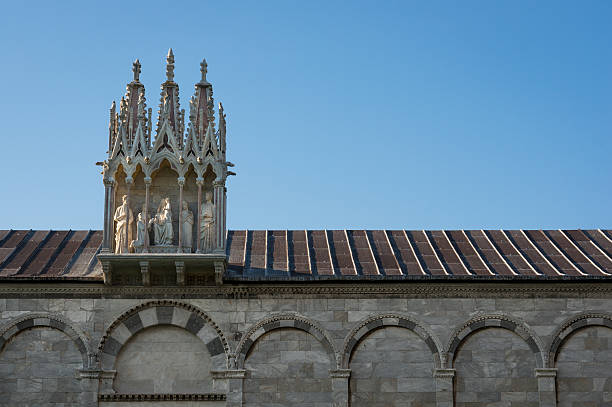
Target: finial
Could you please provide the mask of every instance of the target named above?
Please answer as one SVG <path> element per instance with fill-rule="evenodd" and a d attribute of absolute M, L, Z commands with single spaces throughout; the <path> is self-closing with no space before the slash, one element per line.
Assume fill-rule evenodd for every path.
<path fill-rule="evenodd" d="M 167 81 L 172 82 L 174 78 L 174 55 L 172 49 L 173 48 L 170 48 L 166 59 L 167 64 L 166 69 Z"/>
<path fill-rule="evenodd" d="M 206 78 L 207 70 L 207 63 L 205 57 L 200 64 L 201 68 L 201 72 L 202 76 L 201 82 L 203 83 L 207 82 Z"/>
<path fill-rule="evenodd" d="M 139 82 L 139 77 L 141 70 L 141 65 L 138 59 L 137 58 L 133 64 L 133 81 L 135 82 Z"/>

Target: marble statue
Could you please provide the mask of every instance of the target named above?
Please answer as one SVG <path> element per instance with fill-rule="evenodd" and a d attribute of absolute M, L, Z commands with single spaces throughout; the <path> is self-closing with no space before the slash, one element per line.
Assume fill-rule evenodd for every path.
<path fill-rule="evenodd" d="M 194 217 L 193 212 L 189 210 L 187 202 L 183 200 L 182 205 L 182 210 L 181 214 L 182 220 L 182 244 L 184 249 L 190 254 L 192 246 L 193 238 L 193 233 Z"/>
<path fill-rule="evenodd" d="M 138 214 L 137 219 L 137 227 L 136 232 L 137 230 L 136 240 L 132 240 L 132 247 L 137 248 L 142 248 L 145 244 L 145 239 L 147 238 L 148 230 L 149 229 L 145 223 L 145 211 L 143 205 L 143 211 Z"/>
<path fill-rule="evenodd" d="M 215 206 L 212 199 L 212 191 L 207 191 L 205 195 L 206 199 L 201 208 L 201 222 L 200 226 L 201 238 L 201 244 L 200 246 L 203 252 L 211 252 L 214 248 L 215 238 L 214 240 L 215 232 Z"/>
<path fill-rule="evenodd" d="M 169 246 L 173 244 L 173 236 L 172 215 L 170 202 L 169 198 L 163 198 L 161 201 L 156 214 L 150 221 L 150 225 L 152 225 L 154 230 L 154 244 L 160 246 Z"/>
<path fill-rule="evenodd" d="M 132 237 L 132 233 L 133 215 L 131 209 L 129 209 L 127 202 L 127 195 L 123 195 L 122 200 L 122 204 L 116 210 L 114 214 L 114 221 L 116 222 L 115 243 L 115 253 L 128 253 L 128 242 L 130 242 Z M 128 212 L 129 214 L 129 226 L 127 222 Z"/>

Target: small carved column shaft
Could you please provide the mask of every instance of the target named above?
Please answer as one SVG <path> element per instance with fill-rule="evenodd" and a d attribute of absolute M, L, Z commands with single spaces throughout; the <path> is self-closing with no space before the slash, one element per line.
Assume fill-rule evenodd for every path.
<path fill-rule="evenodd" d="M 540 407 L 556 407 L 556 382 L 557 368 L 537 368 L 535 371 L 535 375 L 537 379 L 538 383 L 538 387 L 540 403 Z"/>
<path fill-rule="evenodd" d="M 109 192 L 109 204 L 107 209 L 108 211 L 108 227 L 107 225 L 108 233 L 108 237 L 109 251 L 112 252 L 114 251 L 113 243 L 114 239 L 113 240 L 114 232 L 114 214 L 115 198 L 116 190 L 114 181 L 111 181 L 111 184 Z"/>
<path fill-rule="evenodd" d="M 179 213 L 178 220 L 179 224 L 178 237 L 178 252 L 181 253 L 183 246 L 183 207 L 182 209 L 183 201 L 183 188 L 185 181 L 185 177 L 178 177 L 179 191 Z"/>
<path fill-rule="evenodd" d="M 110 197 L 111 181 L 104 179 L 105 190 L 104 213 L 104 221 L 103 240 L 102 251 L 106 252 L 110 251 L 110 241 L 109 237 L 112 231 L 109 230 L 110 204 Z"/>
<path fill-rule="evenodd" d="M 333 407 L 345 407 L 349 405 L 349 381 L 351 370 L 349 369 L 338 369 L 336 370 L 331 370 L 330 375 L 332 379 L 332 397 Z"/>
<path fill-rule="evenodd" d="M 197 223 L 196 227 L 197 233 L 197 238 L 196 253 L 201 253 L 201 220 L 202 212 L 201 214 L 202 198 L 202 188 L 204 179 L 199 177 L 195 180 L 198 188 L 197 205 Z"/>
<path fill-rule="evenodd" d="M 454 396 L 453 386 L 455 374 L 455 369 L 436 369 L 434 373 L 436 390 L 436 407 L 453 407 L 454 403 Z"/>
<path fill-rule="evenodd" d="M 144 249 L 144 253 L 148 252 L 149 245 L 148 212 L 149 211 L 150 187 L 152 181 L 151 177 L 144 177 L 145 187 L 145 198 L 143 220 L 145 226 Z"/>
<path fill-rule="evenodd" d="M 225 253 L 225 239 L 226 231 L 225 233 L 226 223 L 225 214 L 226 210 L 225 187 L 223 183 L 216 181 L 214 184 L 214 193 L 215 215 L 215 226 L 216 230 L 215 237 L 215 251 Z"/>
<path fill-rule="evenodd" d="M 127 207 L 126 212 L 125 238 L 125 253 L 129 253 L 129 249 L 130 241 L 129 243 L 130 236 L 129 232 L 131 219 L 130 218 L 130 202 L 131 186 L 133 182 L 133 177 L 126 177 L 125 181 L 127 186 L 126 203 Z"/>

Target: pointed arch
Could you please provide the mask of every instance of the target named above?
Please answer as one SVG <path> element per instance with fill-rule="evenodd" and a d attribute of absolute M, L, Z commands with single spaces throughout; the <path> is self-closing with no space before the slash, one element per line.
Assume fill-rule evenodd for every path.
<path fill-rule="evenodd" d="M 515 318 L 502 314 L 488 314 L 476 316 L 468 320 L 451 335 L 446 348 L 446 362 L 450 368 L 453 366 L 456 352 L 465 339 L 475 332 L 487 328 L 502 328 L 513 332 L 523 338 L 533 353 L 536 359 L 536 365 L 540 368 L 546 366 L 546 356 L 544 350 L 544 346 L 541 340 L 527 324 Z"/>
<path fill-rule="evenodd" d="M 94 366 L 94 356 L 89 347 L 88 342 L 83 332 L 70 321 L 59 315 L 48 313 L 28 313 L 15 318 L 10 321 L 0 329 L 0 353 L 6 344 L 16 335 L 25 330 L 40 327 L 46 327 L 58 330 L 67 335 L 75 344 L 81 354 L 83 363 L 82 368 L 86 369 Z"/>
<path fill-rule="evenodd" d="M 438 338 L 422 324 L 418 321 L 410 317 L 399 314 L 382 314 L 371 316 L 359 322 L 349 333 L 345 338 L 341 356 L 340 368 L 344 369 L 348 369 L 351 356 L 359 341 L 375 330 L 387 327 L 396 327 L 405 328 L 413 332 L 423 340 L 429 348 L 432 354 L 436 368 L 441 368 L 442 345 Z"/>
<path fill-rule="evenodd" d="M 222 331 L 206 313 L 197 307 L 190 304 L 175 301 L 163 300 L 145 302 L 131 308 L 119 316 L 107 329 L 98 346 L 98 358 L 103 370 L 112 370 L 121 349 L 135 334 L 148 327 L 160 325 L 171 325 L 183 328 L 200 338 L 205 344 L 211 356 L 214 369 L 226 369 L 230 352 L 229 344 Z"/>
<path fill-rule="evenodd" d="M 328 333 L 317 323 L 310 319 L 295 313 L 281 313 L 265 318 L 255 323 L 247 332 L 238 344 L 234 355 L 236 368 L 240 369 L 244 369 L 244 364 L 249 351 L 258 339 L 266 333 L 273 330 L 284 328 L 292 328 L 304 331 L 310 334 L 322 343 L 330 355 L 332 364 L 337 364 L 338 360 L 337 352 L 332 340 Z"/>

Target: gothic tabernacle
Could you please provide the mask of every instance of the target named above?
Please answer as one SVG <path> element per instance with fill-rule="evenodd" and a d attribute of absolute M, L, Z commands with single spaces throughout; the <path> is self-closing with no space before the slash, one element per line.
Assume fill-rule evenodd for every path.
<path fill-rule="evenodd" d="M 206 80 L 207 64 L 204 59 L 201 64 L 201 77 L 189 102 L 189 122 L 185 130 L 185 110 L 180 108 L 179 87 L 174 81 L 174 56 L 171 49 L 166 58 L 166 81 L 162 83 L 158 119 L 154 129 L 151 109 L 146 107 L 145 88 L 139 79 L 141 65 L 137 59 L 133 65 L 133 79 L 127 86 L 126 95 L 121 98 L 118 113 L 114 101 L 110 111 L 108 159 L 102 163 L 105 191 L 104 233 L 100 259 L 104 267 L 105 279 L 110 285 L 113 271 L 118 277 L 121 273 L 119 265 L 125 263 L 125 258 L 110 255 L 139 254 L 145 268 L 156 267 L 160 259 L 176 261 L 183 268 L 185 257 L 179 255 L 195 253 L 209 256 L 201 258 L 201 265 L 212 259 L 219 274 L 225 269 L 226 219 L 226 178 L 233 173 L 226 168 L 234 165 L 226 160 L 226 123 L 222 104 L 218 106 L 218 130 L 216 128 L 212 85 Z M 187 256 L 191 265 L 197 264 L 194 256 Z M 147 254 L 163 254 L 170 256 L 151 257 Z"/>

